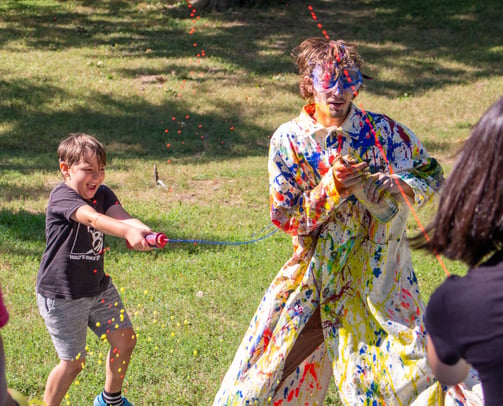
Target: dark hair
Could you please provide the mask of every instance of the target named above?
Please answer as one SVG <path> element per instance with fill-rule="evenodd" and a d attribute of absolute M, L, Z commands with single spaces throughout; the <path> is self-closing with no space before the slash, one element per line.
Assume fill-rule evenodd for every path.
<path fill-rule="evenodd" d="M 442 254 L 453 260 L 460 260 L 472 267 L 476 265 L 489 254 L 503 246 L 503 96 L 489 108 L 472 130 L 470 135 L 459 152 L 455 165 L 442 190 L 436 215 L 426 230 L 430 237 L 429 242 L 423 234 L 410 239 L 412 247 L 424 249 L 436 254 Z"/>
<path fill-rule="evenodd" d="M 313 37 L 305 40 L 291 52 L 299 71 L 300 77 L 300 82 L 299 86 L 301 96 L 305 99 L 310 99 L 313 95 L 312 89 L 304 79 L 307 75 L 310 79 L 316 66 L 328 64 L 332 63 L 341 69 L 345 67 L 356 67 L 361 70 L 364 62 L 357 50 L 356 45 L 342 40 L 330 40 L 319 37 Z"/>
<path fill-rule="evenodd" d="M 84 133 L 71 133 L 68 137 L 63 140 L 60 144 L 57 151 L 59 162 L 64 162 L 70 167 L 75 164 L 77 164 L 83 160 L 88 161 L 93 158 L 96 157 L 98 164 L 105 166 L 106 164 L 106 152 L 102 144 L 92 136 Z"/>

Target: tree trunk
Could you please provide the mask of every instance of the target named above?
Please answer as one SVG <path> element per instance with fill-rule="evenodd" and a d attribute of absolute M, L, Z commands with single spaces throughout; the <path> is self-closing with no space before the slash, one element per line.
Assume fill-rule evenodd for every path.
<path fill-rule="evenodd" d="M 227 10 L 231 8 L 250 7 L 267 7 L 277 3 L 281 3 L 281 0 L 190 0 L 190 4 L 197 9 L 213 10 L 218 11 L 223 11 Z"/>
<path fill-rule="evenodd" d="M 228 9 L 233 8 L 241 7 L 243 2 L 242 0 L 191 0 L 190 2 L 193 7 L 197 9 L 202 9 L 220 11 L 224 11 Z"/>

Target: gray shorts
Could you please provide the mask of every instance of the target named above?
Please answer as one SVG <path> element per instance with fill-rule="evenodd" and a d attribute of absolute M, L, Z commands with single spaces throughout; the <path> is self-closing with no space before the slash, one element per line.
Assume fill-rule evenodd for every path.
<path fill-rule="evenodd" d="M 71 361 L 85 356 L 87 326 L 100 338 L 105 338 L 107 333 L 133 327 L 115 287 L 112 283 L 107 289 L 98 296 L 77 299 L 47 298 L 37 293 L 37 300 L 39 311 L 44 320 L 48 331 L 51 336 L 54 346 L 61 360 Z"/>

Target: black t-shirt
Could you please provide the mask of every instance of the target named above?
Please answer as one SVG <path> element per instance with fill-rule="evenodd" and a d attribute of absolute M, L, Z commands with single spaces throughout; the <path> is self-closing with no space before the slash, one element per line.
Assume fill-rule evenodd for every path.
<path fill-rule="evenodd" d="M 103 260 L 104 246 L 104 237 L 103 233 L 71 219 L 71 215 L 80 207 L 87 204 L 91 206 L 100 213 L 105 213 L 111 205 L 120 204 L 114 192 L 105 185 L 99 187 L 93 199 L 89 201 L 82 198 L 79 194 L 64 183 L 60 183 L 55 187 L 50 196 L 46 214 L 46 248 L 42 257 L 37 279 L 36 291 L 45 297 L 75 299 L 83 297 L 91 297 L 97 295 L 107 288 L 111 279 L 104 272 Z"/>
<path fill-rule="evenodd" d="M 465 277 L 451 276 L 437 289 L 431 297 L 426 310 L 425 323 L 428 334 L 432 340 L 440 360 L 446 364 L 453 365 L 462 357 L 477 370 L 482 384 L 486 406 L 503 406 L 503 251 L 499 251 L 488 261 L 479 267 L 470 270 Z"/>

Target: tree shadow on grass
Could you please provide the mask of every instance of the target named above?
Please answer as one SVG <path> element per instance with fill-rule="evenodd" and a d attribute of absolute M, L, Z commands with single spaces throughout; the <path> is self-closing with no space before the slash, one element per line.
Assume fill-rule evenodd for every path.
<path fill-rule="evenodd" d="M 40 258 L 45 248 L 45 213 L 32 213 L 25 210 L 16 211 L 0 209 L 0 249 L 5 255 L 28 256 Z M 223 248 L 246 246 L 274 237 L 275 232 L 269 228 L 258 236 L 254 236 L 240 240 L 233 240 L 214 234 L 207 234 L 196 239 L 193 235 L 187 235 L 172 229 L 169 234 L 170 241 L 168 247 L 170 251 L 177 250 L 196 254 L 202 250 L 209 251 L 217 251 Z M 115 250 L 126 252 L 127 248 L 123 239 L 111 237 L 106 237 L 107 245 Z M 161 229 L 166 225 L 155 221 L 149 224 L 155 229 Z M 16 241 L 23 241 L 22 245 L 12 243 Z M 157 255 L 162 255 L 162 250 L 158 250 Z"/>
<path fill-rule="evenodd" d="M 185 118 L 191 106 L 181 99 L 174 100 L 161 106 L 153 104 L 139 98 L 132 100 L 125 100 L 96 92 L 90 96 L 94 103 L 82 105 L 76 104 L 71 110 L 49 111 L 39 108 L 47 98 L 70 99 L 74 96 L 55 84 L 35 85 L 26 80 L 10 81 L 0 80 L 0 91 L 5 97 L 0 118 L 14 123 L 15 131 L 0 133 L 0 142 L 3 152 L 0 152 L 0 169 L 8 170 L 17 168 L 25 172 L 48 169 L 48 163 L 52 162 L 56 163 L 56 150 L 59 143 L 68 133 L 84 131 L 94 135 L 106 145 L 111 157 L 130 158 L 142 158 L 156 160 L 166 160 L 170 158 L 196 157 L 201 161 L 221 157 L 254 155 L 252 151 L 263 153 L 267 149 L 268 141 L 263 128 L 246 124 L 246 131 L 231 131 L 232 126 L 245 129 L 238 114 L 229 125 L 228 119 L 234 106 L 232 101 L 221 101 L 219 107 L 223 115 L 209 115 L 190 112 L 190 118 Z M 36 123 L 37 131 L 33 131 L 33 123 Z M 171 128 L 171 133 L 166 133 L 167 128 Z M 107 110 L 103 110 L 100 106 L 107 106 Z M 19 160 L 14 160 L 13 156 L 19 156 Z M 177 117 L 175 123 L 171 117 Z M 8 162 L 2 164 L 2 158 Z"/>
<path fill-rule="evenodd" d="M 38 257 L 43 253 L 43 248 L 38 249 L 37 246 L 43 247 L 45 240 L 45 216 L 43 213 L 35 214 L 24 210 L 20 210 L 16 212 L 10 210 L 2 209 L 0 211 L 0 244 L 0 250 L 5 254 L 12 254 L 22 256 L 30 255 Z M 15 241 L 23 241 L 23 244 L 11 244 Z"/>
<path fill-rule="evenodd" d="M 144 75 L 166 75 L 168 71 L 190 82 L 192 70 L 204 74 L 196 84 L 222 77 L 222 82 L 236 80 L 233 76 L 238 69 L 249 73 L 238 80 L 253 87 L 255 78 L 295 73 L 289 51 L 307 37 L 321 35 L 318 23 L 333 37 L 356 41 L 365 60 L 370 74 L 382 77 L 369 83 L 365 91 L 395 99 L 407 91 L 419 95 L 431 90 L 468 82 L 492 75 L 502 75 L 502 6 L 499 0 L 480 2 L 473 0 L 428 0 L 423 2 L 388 0 L 318 0 L 311 2 L 318 21 L 313 21 L 307 2 L 296 0 L 269 9 L 245 9 L 202 15 L 216 24 L 216 29 L 205 29 L 203 24 L 193 24 L 188 7 L 158 3 L 114 1 L 80 1 L 75 7 L 61 3 L 28 4 L 10 1 L 1 6 L 0 45 L 8 46 L 10 40 L 24 38 L 27 52 L 41 50 L 64 51 L 81 47 L 86 52 L 93 48 L 108 47 L 111 57 L 156 59 L 165 57 L 166 63 L 160 68 L 131 67 L 116 71 L 119 76 L 132 79 Z M 176 97 L 174 89 L 172 99 L 161 106 L 152 104 L 141 96 L 125 99 L 97 92 L 88 96 L 86 104 L 75 104 L 73 108 L 49 111 L 41 107 L 53 99 L 70 100 L 75 96 L 56 82 L 40 83 L 38 79 L 0 80 L 0 119 L 10 123 L 10 130 L 0 133 L 0 149 L 8 152 L 8 157 L 25 155 L 33 169 L 46 167 L 48 154 L 53 154 L 60 139 L 71 131 L 85 131 L 95 135 L 110 147 L 110 153 L 123 158 L 168 159 L 172 157 L 183 159 L 214 160 L 266 154 L 269 135 L 274 129 L 250 123 L 235 101 L 221 102 L 220 113 L 198 114 L 197 107 Z M 228 72 L 171 63 L 171 58 L 192 58 L 202 47 L 208 55 L 235 67 Z M 297 88 L 278 81 L 273 84 L 279 89 L 296 94 Z M 380 75 L 382 69 L 393 68 L 398 74 L 392 77 Z M 191 26 L 198 27 L 193 36 L 188 33 Z M 183 119 L 189 112 L 190 120 Z"/>

